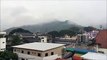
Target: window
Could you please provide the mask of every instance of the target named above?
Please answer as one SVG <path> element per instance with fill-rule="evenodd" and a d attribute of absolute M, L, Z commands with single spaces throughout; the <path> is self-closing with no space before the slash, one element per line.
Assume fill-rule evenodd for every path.
<path fill-rule="evenodd" d="M 54 55 L 54 52 L 51 52 L 51 55 Z"/>
<path fill-rule="evenodd" d="M 27 53 L 28 54 L 30 54 L 29 50 Z"/>
<path fill-rule="evenodd" d="M 45 53 L 45 56 L 48 56 L 48 53 Z"/>
<path fill-rule="evenodd" d="M 40 39 L 45 39 L 43 37 Z"/>
<path fill-rule="evenodd" d="M 3 50 L 2 48 L 1 50 Z"/>
<path fill-rule="evenodd" d="M 41 41 L 44 42 L 44 40 Z"/>
<path fill-rule="evenodd" d="M 25 60 L 23 57 L 21 60 Z"/>
<path fill-rule="evenodd" d="M 21 53 L 24 53 L 24 51 L 21 51 Z"/>
<path fill-rule="evenodd" d="M 38 56 L 41 56 L 40 52 L 39 54 L 38 52 Z"/>

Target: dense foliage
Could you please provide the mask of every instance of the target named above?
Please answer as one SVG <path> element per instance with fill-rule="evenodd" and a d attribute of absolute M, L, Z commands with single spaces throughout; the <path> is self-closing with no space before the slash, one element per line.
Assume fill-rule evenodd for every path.
<path fill-rule="evenodd" d="M 89 27 L 84 27 L 84 31 L 89 32 L 93 30 L 95 30 L 97 29 L 91 26 L 87 26 Z"/>
<path fill-rule="evenodd" d="M 69 30 L 62 30 L 59 32 L 60 36 L 63 36 L 67 34 L 68 35 L 73 36 L 77 34 L 73 31 Z"/>
<path fill-rule="evenodd" d="M 20 36 L 12 36 L 12 43 L 11 44 L 12 46 L 21 44 L 22 41 L 21 40 L 19 37 Z"/>
<path fill-rule="evenodd" d="M 69 20 L 62 21 L 58 20 L 55 20 L 50 22 L 39 24 L 30 25 L 20 26 L 20 28 L 26 29 L 30 31 L 35 33 L 36 32 L 42 32 L 43 33 L 53 31 L 58 31 L 68 29 L 74 27 L 80 27 L 82 26 L 78 25 L 75 23 Z M 18 28 L 16 27 L 12 27 L 14 28 L 10 28 L 6 30 L 4 30 L 8 33 L 14 29 Z"/>
<path fill-rule="evenodd" d="M 48 32 L 48 34 L 52 35 L 53 39 L 55 37 L 59 37 L 59 32 L 55 31 L 50 31 L 52 32 Z"/>
<path fill-rule="evenodd" d="M 68 30 L 70 30 L 76 33 L 80 33 L 78 32 L 83 28 L 81 27 L 72 27 Z"/>
<path fill-rule="evenodd" d="M 7 51 L 3 51 L 5 52 L 0 52 L 0 60 L 18 60 L 18 58 L 17 54 Z"/>
<path fill-rule="evenodd" d="M 11 35 L 15 33 L 32 33 L 30 31 L 20 28 L 18 28 L 13 30 L 8 34 Z"/>
<path fill-rule="evenodd" d="M 59 31 L 52 31 L 47 33 L 51 35 L 52 35 L 53 39 L 55 37 L 61 37 L 67 34 L 68 35 L 73 36 L 77 34 L 73 31 L 69 30 L 60 30 L 62 31 L 57 32 Z"/>
<path fill-rule="evenodd" d="M 10 44 L 6 46 L 6 48 L 8 51 L 12 51 L 13 49 L 11 46 L 19 45 L 22 44 L 23 41 L 18 37 L 20 36 L 15 35 L 17 36 L 12 35 L 12 36 L 8 38 L 11 38 L 11 40 L 7 40 L 7 43 Z"/>

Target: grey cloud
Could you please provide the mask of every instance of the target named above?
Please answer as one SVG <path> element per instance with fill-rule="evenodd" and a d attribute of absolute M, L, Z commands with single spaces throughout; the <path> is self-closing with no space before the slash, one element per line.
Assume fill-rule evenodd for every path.
<path fill-rule="evenodd" d="M 96 1 L 98 0 L 91 1 L 93 0 L 89 1 L 91 0 L 83 1 L 85 0 L 77 1 L 79 0 L 73 1 L 75 0 L 71 1 L 70 0 L 68 1 L 47 1 L 49 0 L 45 1 L 37 1 L 31 0 L 33 1 L 27 1 L 23 0 L 21 1 L 17 0 L 13 1 L 12 0 L 10 1 L 4 0 L 6 1 L 2 2 L 2 6 L 3 6 L 1 10 L 2 10 L 1 14 L 2 20 L 2 25 L 3 29 L 6 28 L 12 27 L 15 26 L 28 25 L 33 24 L 37 24 L 54 20 L 54 19 L 58 19 L 63 21 L 64 19 L 69 20 L 70 20 L 77 23 L 77 24 L 86 26 L 87 25 L 92 25 L 96 24 L 97 25 L 101 24 L 105 24 L 106 18 L 107 18 L 106 15 L 106 2 L 105 0 L 101 1 L 102 0 Z M 7 4 L 4 4 L 5 3 Z"/>
<path fill-rule="evenodd" d="M 11 16 L 16 17 L 14 16 L 18 16 L 27 12 L 27 9 L 23 7 L 17 7 L 12 9 L 11 10 Z"/>

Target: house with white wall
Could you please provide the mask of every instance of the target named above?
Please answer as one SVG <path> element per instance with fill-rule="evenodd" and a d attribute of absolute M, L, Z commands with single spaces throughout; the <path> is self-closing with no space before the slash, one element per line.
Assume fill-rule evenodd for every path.
<path fill-rule="evenodd" d="M 35 42 L 33 43 L 29 43 L 15 46 L 13 46 L 13 52 L 18 54 L 19 60 L 55 60 L 57 58 L 61 58 L 63 53 L 64 44 L 60 44 L 50 43 L 43 43 L 39 42 Z"/>
<path fill-rule="evenodd" d="M 49 42 L 48 41 L 48 40 L 47 36 L 37 36 L 40 38 L 40 42 L 45 43 Z"/>
<path fill-rule="evenodd" d="M 0 51 L 5 51 L 6 49 L 6 37 L 5 39 L 6 32 L 0 32 Z"/>

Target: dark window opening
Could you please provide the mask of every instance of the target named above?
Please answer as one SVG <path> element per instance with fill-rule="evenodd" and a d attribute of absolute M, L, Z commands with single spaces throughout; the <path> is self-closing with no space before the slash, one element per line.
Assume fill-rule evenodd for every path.
<path fill-rule="evenodd" d="M 21 60 L 25 60 L 23 57 Z"/>
<path fill-rule="evenodd" d="M 41 56 L 40 52 L 39 54 L 38 52 L 38 56 Z"/>
<path fill-rule="evenodd" d="M 21 53 L 24 53 L 24 51 L 21 51 Z"/>
<path fill-rule="evenodd" d="M 54 55 L 54 52 L 51 52 L 51 55 Z"/>
<path fill-rule="evenodd" d="M 43 37 L 40 39 L 45 39 Z"/>
<path fill-rule="evenodd" d="M 30 54 L 29 50 L 27 53 Z"/>
<path fill-rule="evenodd" d="M 48 53 L 46 53 L 45 56 L 48 56 Z"/>

